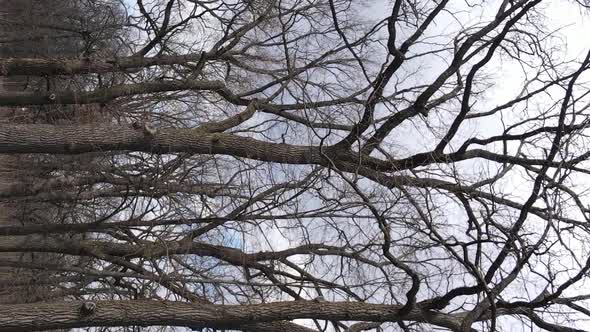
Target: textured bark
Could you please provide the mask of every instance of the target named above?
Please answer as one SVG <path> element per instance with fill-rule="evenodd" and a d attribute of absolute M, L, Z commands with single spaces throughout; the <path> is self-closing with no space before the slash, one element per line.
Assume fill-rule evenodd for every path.
<path fill-rule="evenodd" d="M 0 236 L 16 236 L 43 233 L 80 233 L 102 231 L 114 228 L 118 228 L 145 227 L 163 225 L 182 225 L 204 223 L 215 223 L 227 221 L 227 218 L 206 218 L 188 219 L 165 219 L 158 221 L 147 220 L 147 221 L 138 219 L 134 220 L 128 220 L 124 222 L 106 223 L 91 223 L 75 224 L 67 223 L 63 224 L 41 225 L 28 225 L 4 226 L 0 227 Z"/>
<path fill-rule="evenodd" d="M 153 135 L 146 135 L 143 131 L 123 126 L 75 125 L 56 126 L 52 125 L 8 125 L 0 125 L 0 153 L 34 153 L 75 154 L 98 151 L 141 151 L 155 153 L 185 152 L 203 154 L 224 154 L 254 159 L 295 164 L 310 164 L 319 163 L 321 159 L 319 148 L 315 147 L 270 143 L 250 138 L 222 133 L 204 133 L 200 130 L 182 129 L 160 129 Z"/>
<path fill-rule="evenodd" d="M 250 305 L 222 305 L 192 304 L 177 302 L 149 301 L 104 301 L 95 303 L 96 307 L 93 312 L 84 314 L 81 309 L 83 302 L 40 303 L 28 305 L 0 306 L 0 331 L 44 330 L 54 328 L 69 328 L 95 326 L 127 326 L 134 325 L 145 326 L 154 325 L 183 326 L 195 329 L 204 328 L 254 330 L 252 326 L 254 322 L 264 323 L 296 319 L 355 320 L 381 322 L 394 322 L 401 319 L 398 313 L 401 306 L 347 302 L 321 303 L 310 301 L 297 301 Z M 412 310 L 402 319 L 410 321 L 425 322 L 457 331 L 460 325 L 460 315 L 453 315 L 417 310 Z M 256 325 L 257 329 L 269 325 Z M 285 327 L 287 323 L 278 323 Z"/>
<path fill-rule="evenodd" d="M 346 171 L 357 172 L 355 165 L 360 161 L 362 165 L 377 171 L 397 171 L 431 164 L 453 162 L 481 158 L 500 163 L 508 163 L 529 166 L 539 166 L 546 163 L 552 167 L 561 167 L 559 162 L 546 162 L 541 159 L 532 159 L 499 154 L 480 149 L 453 152 L 446 154 L 429 153 L 418 154 L 413 158 L 394 160 L 384 160 L 346 150 L 336 145 L 322 147 L 273 143 L 226 133 L 211 133 L 198 129 L 156 129 L 153 134 L 147 134 L 142 130 L 124 126 L 86 125 L 63 125 L 59 126 L 38 124 L 22 125 L 0 124 L 0 153 L 33 153 L 76 154 L 105 151 L 137 151 L 161 154 L 181 152 L 200 154 L 220 154 L 271 162 L 295 164 L 312 164 L 330 166 L 335 162 L 343 162 L 337 165 Z M 568 165 L 569 169 L 586 172 L 578 167 Z M 432 183 L 439 180 L 427 179 Z"/>
<path fill-rule="evenodd" d="M 75 105 L 95 103 L 106 103 L 120 97 L 165 92 L 187 90 L 217 90 L 225 88 L 225 84 L 220 81 L 162 81 L 160 82 L 154 82 L 123 85 L 100 89 L 88 92 L 71 91 L 67 91 L 40 93 L 39 92 L 31 93 L 26 92 L 10 93 L 4 93 L 0 94 L 0 105 L 9 106 L 44 105 L 52 104 L 71 105 Z"/>
<path fill-rule="evenodd" d="M 0 75 L 10 76 L 15 75 L 65 75 L 114 72 L 119 71 L 157 66 L 179 64 L 188 64 L 192 62 L 198 62 L 201 57 L 200 53 L 192 55 L 172 56 L 150 57 L 125 57 L 106 59 L 87 58 L 79 59 L 50 59 L 28 58 L 8 58 L 0 59 Z"/>
<path fill-rule="evenodd" d="M 19 199 L 33 201 L 66 201 L 64 202 L 90 200 L 102 197 L 131 197 L 135 196 L 152 197 L 161 197 L 175 193 L 181 193 L 205 195 L 211 197 L 223 195 L 231 195 L 236 189 L 220 184 L 178 183 L 155 183 L 134 181 L 126 179 L 103 179 L 81 178 L 80 181 L 71 181 L 57 182 L 38 180 L 41 185 L 36 185 L 32 183 L 8 183 L 5 188 L 0 189 L 0 200 L 6 199 L 15 200 Z M 92 185 L 102 185 L 109 184 L 109 188 L 80 192 L 80 186 L 93 186 Z M 50 182 L 45 185 L 44 182 Z"/>
<path fill-rule="evenodd" d="M 199 242 L 193 242 L 191 238 L 184 241 L 162 243 L 147 241 L 137 245 L 102 241 L 86 240 L 82 241 L 54 239 L 49 238 L 34 242 L 17 244 L 19 245 L 0 244 L 0 252 L 47 252 L 81 256 L 104 255 L 128 258 L 145 258 L 150 259 L 175 255 L 192 255 L 213 257 L 237 265 L 254 265 L 258 262 L 279 259 L 297 255 L 304 255 L 317 251 L 317 255 L 346 255 L 346 251 L 337 247 L 318 244 L 310 244 L 281 251 L 265 251 L 253 253 L 245 253 L 238 249 Z"/>

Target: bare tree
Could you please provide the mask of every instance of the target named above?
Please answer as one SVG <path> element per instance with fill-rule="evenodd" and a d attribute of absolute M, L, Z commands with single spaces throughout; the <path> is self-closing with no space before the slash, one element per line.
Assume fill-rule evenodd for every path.
<path fill-rule="evenodd" d="M 74 57 L 80 54 L 96 53 L 96 49 L 90 45 L 99 45 L 102 53 L 109 51 L 108 38 L 104 31 L 110 29 L 102 23 L 93 23 L 92 20 L 112 16 L 111 10 L 100 10 L 100 6 L 85 5 L 71 1 L 43 1 L 29 0 L 25 1 L 5 0 L 0 3 L 2 10 L 0 51 L 2 58 L 28 58 L 37 59 L 63 57 Z M 62 216 L 62 212 L 49 202 L 36 199 L 11 199 L 26 193 L 35 192 L 39 182 L 55 182 L 54 175 L 38 167 L 40 161 L 51 159 L 62 159 L 62 156 L 20 155 L 3 155 L 0 161 L 2 189 L 4 197 L 1 203 L 3 212 L 0 221 L 1 225 L 23 225 L 45 223 L 53 223 Z M 26 108 L 17 108 L 2 104 L 2 123 L 88 123 L 96 120 L 99 108 L 93 105 L 75 109 L 70 106 L 53 105 L 49 106 L 35 106 L 31 105 Z M 53 273 L 49 271 L 32 271 L 7 266 L 2 268 L 0 282 L 3 286 L 0 295 L 0 303 L 34 302 L 51 297 L 51 286 L 37 284 L 38 280 L 45 279 Z M 25 92 L 51 94 L 64 89 L 69 90 L 73 86 L 80 90 L 85 84 L 84 79 L 46 75 L 27 76 L 23 75 L 3 76 L 0 81 L 2 92 L 19 93 Z M 8 261 L 46 262 L 50 261 L 56 263 L 61 260 L 54 254 L 27 253 L 2 253 L 1 258 Z M 26 236 L 5 237 L 2 242 L 14 245 L 37 241 L 47 235 L 41 234 L 31 234 Z M 84 162 L 76 157 L 78 163 Z M 93 8 L 94 14 L 88 13 Z M 84 111 L 83 117 L 78 115 Z"/>
<path fill-rule="evenodd" d="M 139 0 L 131 6 L 126 2 L 79 0 L 68 5 L 75 18 L 60 29 L 78 34 L 76 55 L 15 56 L 0 59 L 2 79 L 53 80 L 59 89 L 2 90 L 0 105 L 15 112 L 12 120 L 0 123 L 0 154 L 35 158 L 36 163 L 21 166 L 44 176 L 0 188 L 0 200 L 44 207 L 46 222 L 0 226 L 0 252 L 15 255 L 50 255 L 51 259 L 0 259 L 0 267 L 32 275 L 36 271 L 51 271 L 46 277 L 11 280 L 11 286 L 46 285 L 47 295 L 38 300 L 0 306 L 0 331 L 87 328 L 121 330 L 148 326 L 154 329 L 273 331 L 418 331 L 440 329 L 460 332 L 510 330 L 584 331 L 590 295 L 584 288 L 590 268 L 588 188 L 588 74 L 590 54 L 573 58 L 548 19 L 551 2 L 542 0 L 454 2 L 397 0 L 378 4 L 343 0 L 253 0 L 249 1 Z M 583 13 L 588 9 L 583 2 L 569 2 Z M 8 241 L 17 237 L 33 237 L 35 241 Z"/>

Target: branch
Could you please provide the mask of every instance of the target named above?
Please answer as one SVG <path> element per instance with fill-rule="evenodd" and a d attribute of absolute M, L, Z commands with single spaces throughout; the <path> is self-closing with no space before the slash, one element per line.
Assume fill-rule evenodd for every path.
<path fill-rule="evenodd" d="M 70 302 L 40 303 L 9 305 L 0 306 L 0 331 L 9 331 L 63 329 L 96 326 L 125 326 L 138 325 L 142 326 L 161 325 L 190 327 L 194 329 L 203 328 L 226 329 L 251 329 L 253 323 L 263 323 L 299 319 L 344 320 L 384 322 L 394 322 L 401 319 L 397 312 L 401 306 L 348 302 L 331 302 L 295 301 L 248 305 L 216 305 L 200 303 L 196 304 L 166 301 L 134 300 L 136 301 L 98 301 L 92 313 L 83 316 L 80 312 L 83 302 L 74 301 Z M 459 323 L 457 318 L 445 314 L 412 310 L 403 320 L 426 322 L 456 331 Z"/>
<path fill-rule="evenodd" d="M 221 81 L 161 81 L 119 85 L 108 88 L 103 88 L 88 92 L 80 91 L 70 91 L 43 93 L 36 92 L 32 93 L 25 93 L 21 92 L 0 94 L 0 105 L 7 106 L 41 105 L 56 104 L 79 104 L 106 103 L 120 97 L 139 95 L 163 92 L 190 90 L 209 90 L 216 91 L 225 89 L 225 83 Z"/>
<path fill-rule="evenodd" d="M 0 76 L 33 75 L 37 76 L 52 75 L 66 75 L 114 72 L 145 68 L 156 66 L 180 64 L 187 64 L 193 62 L 197 62 L 202 58 L 202 53 L 194 54 L 151 57 L 124 57 L 107 59 L 87 58 L 78 59 L 78 58 L 67 59 L 53 58 L 48 59 L 40 58 L 0 58 Z M 205 58 L 209 58 L 210 55 L 204 54 Z"/>

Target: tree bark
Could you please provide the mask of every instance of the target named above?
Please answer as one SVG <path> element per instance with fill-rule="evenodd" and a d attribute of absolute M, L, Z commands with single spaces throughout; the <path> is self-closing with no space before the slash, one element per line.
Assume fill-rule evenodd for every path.
<path fill-rule="evenodd" d="M 27 125 L 7 125 L 0 125 L 0 153 L 31 153 L 76 154 L 98 151 L 139 151 L 162 154 L 167 153 L 184 152 L 202 154 L 225 154 L 253 159 L 296 164 L 310 164 L 319 163 L 321 159 L 320 150 L 316 147 L 270 143 L 251 138 L 222 133 L 205 133 L 199 130 L 183 129 L 160 129 L 152 135 L 130 127 L 120 126 L 88 125 L 65 125 L 61 126 L 37 124 Z"/>
<path fill-rule="evenodd" d="M 201 54 L 187 54 L 189 55 L 150 57 L 123 57 L 107 59 L 88 58 L 78 59 L 50 59 L 28 58 L 6 58 L 0 59 L 0 76 L 27 75 L 41 76 L 46 75 L 66 75 L 113 72 L 157 66 L 180 64 L 189 64 L 192 62 L 198 62 L 201 58 Z"/>
<path fill-rule="evenodd" d="M 403 318 L 397 313 L 402 306 L 347 302 L 330 302 L 296 301 L 249 305 L 227 305 L 193 304 L 180 302 L 135 300 L 137 301 L 107 301 L 95 302 L 96 308 L 91 313 L 84 313 L 82 309 L 83 302 L 39 303 L 28 305 L 0 306 L 0 331 L 44 330 L 62 328 L 77 328 L 93 326 L 129 326 L 133 325 L 146 326 L 160 325 L 189 327 L 194 329 L 205 328 L 251 330 L 255 322 L 258 328 L 269 325 L 263 323 L 300 319 L 308 319 L 395 322 Z M 409 312 L 402 320 L 425 322 L 457 331 L 460 325 L 460 316 L 424 311 L 417 309 Z"/>
<path fill-rule="evenodd" d="M 107 103 L 119 97 L 185 90 L 220 90 L 225 88 L 225 84 L 221 81 L 161 81 L 159 82 L 152 82 L 114 86 L 109 88 L 103 88 L 88 92 L 80 91 L 60 91 L 41 93 L 37 92 L 33 93 L 26 92 L 8 93 L 4 93 L 0 94 L 0 105 L 9 106 L 44 105 L 54 104 L 69 105 L 75 105 L 97 103 Z"/>

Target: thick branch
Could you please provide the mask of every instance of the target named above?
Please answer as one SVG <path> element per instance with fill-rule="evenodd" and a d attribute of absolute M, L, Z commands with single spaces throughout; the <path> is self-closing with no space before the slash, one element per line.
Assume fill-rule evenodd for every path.
<path fill-rule="evenodd" d="M 270 143 L 250 138 L 221 133 L 204 133 L 200 130 L 182 129 L 162 129 L 151 135 L 146 135 L 144 131 L 122 126 L 102 126 L 90 125 L 78 126 L 26 125 L 0 125 L 0 153 L 34 153 L 77 154 L 96 151 L 124 151 L 129 150 L 163 154 L 168 153 L 183 152 L 201 154 L 221 154 L 280 163 L 303 164 L 318 164 L 321 160 L 319 150 L 315 147 Z"/>
<path fill-rule="evenodd" d="M 201 57 L 201 53 L 175 56 L 143 57 L 125 57 L 106 59 L 89 58 L 75 59 L 66 59 L 52 58 L 48 59 L 38 58 L 6 58 L 0 59 L 0 76 L 29 75 L 65 75 L 114 72 L 156 66 L 180 64 L 187 64 L 193 62 L 198 62 Z"/>
<path fill-rule="evenodd" d="M 165 92 L 188 90 L 220 90 L 225 89 L 225 84 L 221 81 L 157 81 L 143 83 L 119 85 L 108 88 L 103 88 L 92 91 L 66 91 L 43 93 L 36 92 L 32 93 L 26 92 L 4 93 L 0 94 L 0 105 L 7 106 L 41 105 L 58 104 L 79 104 L 106 103 L 120 97 Z"/>
<path fill-rule="evenodd" d="M 386 322 L 401 320 L 398 314 L 399 306 L 351 302 L 323 303 L 308 301 L 274 302 L 276 303 L 249 305 L 215 305 L 157 301 L 96 301 L 96 306 L 92 313 L 85 315 L 81 313 L 82 302 L 39 303 L 5 306 L 0 306 L 0 331 L 44 330 L 51 329 L 74 328 L 93 326 L 128 326 L 135 325 L 146 326 L 155 325 L 184 326 L 193 328 L 242 329 L 257 323 L 299 319 L 347 320 Z M 413 310 L 403 320 L 426 322 L 456 330 L 458 325 L 458 320 L 452 316 L 438 313 Z"/>

